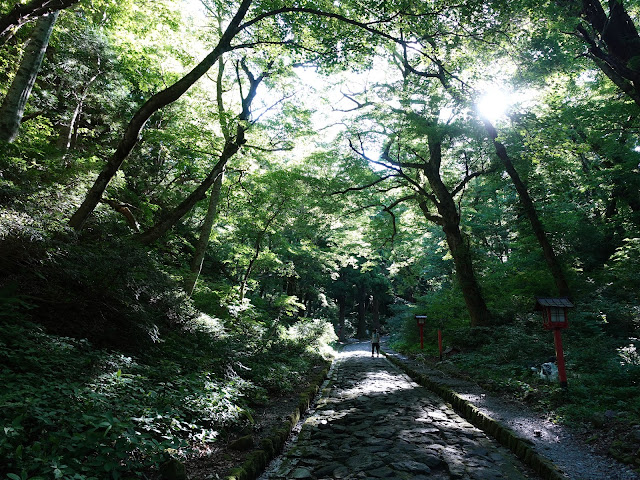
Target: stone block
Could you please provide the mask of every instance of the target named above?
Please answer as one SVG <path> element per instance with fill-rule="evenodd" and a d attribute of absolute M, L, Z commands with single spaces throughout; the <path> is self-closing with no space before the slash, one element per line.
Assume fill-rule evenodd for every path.
<path fill-rule="evenodd" d="M 254 447 L 254 441 L 252 435 L 246 435 L 235 440 L 230 443 L 229 446 L 232 449 L 238 451 L 248 451 Z"/>

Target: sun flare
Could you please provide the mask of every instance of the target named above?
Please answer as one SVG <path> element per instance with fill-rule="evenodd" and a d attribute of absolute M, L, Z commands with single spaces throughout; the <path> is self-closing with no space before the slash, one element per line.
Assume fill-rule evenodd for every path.
<path fill-rule="evenodd" d="M 490 121 L 494 122 L 503 118 L 511 103 L 510 99 L 511 95 L 507 90 L 494 86 L 484 91 L 485 92 L 480 98 L 477 104 L 477 109 L 479 113 Z"/>

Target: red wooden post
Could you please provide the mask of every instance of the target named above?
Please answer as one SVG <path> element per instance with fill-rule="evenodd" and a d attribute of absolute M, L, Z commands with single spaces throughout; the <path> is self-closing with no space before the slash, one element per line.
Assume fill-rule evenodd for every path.
<path fill-rule="evenodd" d="M 558 374 L 561 387 L 566 389 L 568 387 L 567 380 L 565 365 L 561 335 L 561 329 L 557 328 L 554 331 L 554 340 L 556 355 L 556 359 L 558 370 Z"/>
<path fill-rule="evenodd" d="M 420 336 L 420 348 L 423 349 L 423 324 L 421 323 L 419 324 Z"/>
<path fill-rule="evenodd" d="M 439 354 L 439 358 L 441 361 L 443 356 L 442 339 L 442 333 L 441 329 L 438 329 L 438 340 Z"/>
<path fill-rule="evenodd" d="M 554 342 L 558 372 L 558 376 L 560 384 L 563 389 L 567 389 L 567 380 L 565 363 L 561 335 L 561 330 L 568 327 L 568 309 L 575 307 L 567 297 L 557 298 L 546 298 L 536 297 L 536 303 L 535 310 L 542 311 L 543 323 L 543 327 L 548 330 L 553 330 L 554 336 Z"/>

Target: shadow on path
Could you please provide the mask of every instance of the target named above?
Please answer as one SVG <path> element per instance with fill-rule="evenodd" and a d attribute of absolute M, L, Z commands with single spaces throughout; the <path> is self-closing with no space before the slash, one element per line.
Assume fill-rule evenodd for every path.
<path fill-rule="evenodd" d="M 528 409 L 525 405 L 509 402 L 486 392 L 476 383 L 453 376 L 385 348 L 385 353 L 394 364 L 399 365 L 415 379 L 453 404 L 458 412 L 464 412 L 465 417 L 487 432 L 491 432 L 493 438 L 500 438 L 502 445 L 507 445 L 537 471 L 542 473 L 542 478 L 586 480 L 639 480 L 640 476 L 627 466 L 608 458 L 597 455 L 586 445 L 573 435 L 568 427 L 553 423 Z"/>
<path fill-rule="evenodd" d="M 318 401 L 315 411 L 307 418 L 295 443 L 263 474 L 262 479 L 394 478 L 399 479 L 472 479 L 476 480 L 532 478 L 532 474 L 507 450 L 487 438 L 484 433 L 459 416 L 437 396 L 414 382 L 384 358 L 371 358 L 369 343 L 349 344 L 340 355 L 331 371 L 328 388 Z"/>

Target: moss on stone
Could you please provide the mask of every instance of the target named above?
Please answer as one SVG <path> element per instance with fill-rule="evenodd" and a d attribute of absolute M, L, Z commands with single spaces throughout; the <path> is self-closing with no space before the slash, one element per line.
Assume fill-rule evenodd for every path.
<path fill-rule="evenodd" d="M 270 438 L 266 438 L 261 441 L 260 445 L 261 447 L 269 457 L 273 458 L 276 454 L 276 449 L 274 445 L 274 441 Z"/>
<path fill-rule="evenodd" d="M 526 443 L 518 439 L 517 444 L 515 450 L 516 455 L 522 460 L 524 460 L 526 452 L 529 447 L 526 444 Z"/>
<path fill-rule="evenodd" d="M 246 435 L 239 438 L 230 443 L 229 447 L 234 450 L 239 451 L 248 451 L 254 447 L 254 441 L 252 435 Z"/>
<path fill-rule="evenodd" d="M 181 462 L 175 458 L 171 458 L 165 462 L 160 466 L 160 472 L 162 480 L 186 480 L 186 472 L 185 465 Z"/>

